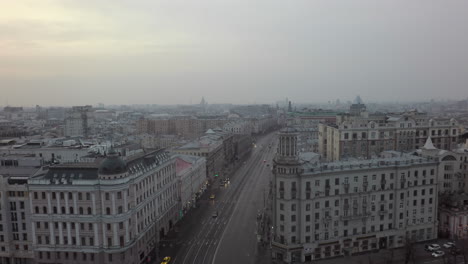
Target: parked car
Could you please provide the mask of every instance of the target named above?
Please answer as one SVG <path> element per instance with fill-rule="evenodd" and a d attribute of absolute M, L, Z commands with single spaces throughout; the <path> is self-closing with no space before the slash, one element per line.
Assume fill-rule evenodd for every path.
<path fill-rule="evenodd" d="M 442 248 L 437 244 L 430 244 L 427 249 L 428 251 L 432 251 L 431 252 L 440 250 Z"/>
<path fill-rule="evenodd" d="M 455 246 L 455 243 L 451 242 L 448 242 L 442 245 L 444 246 L 442 247 L 447 248 L 451 248 Z"/>
<path fill-rule="evenodd" d="M 218 211 L 215 211 L 212 215 L 213 218 L 216 218 L 218 215 Z"/>
<path fill-rule="evenodd" d="M 438 258 L 436 257 L 441 257 L 445 255 L 445 252 L 439 250 L 434 252 L 433 251 L 432 256 Z"/>

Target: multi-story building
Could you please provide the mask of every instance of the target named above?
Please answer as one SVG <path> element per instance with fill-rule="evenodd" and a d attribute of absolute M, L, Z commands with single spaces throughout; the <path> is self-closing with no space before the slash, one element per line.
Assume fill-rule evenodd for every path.
<path fill-rule="evenodd" d="M 39 170 L 42 164 L 42 160 L 30 156 L 16 155 L 0 156 L 0 263 L 24 264 L 33 263 L 33 255 L 31 231 L 30 216 L 30 206 L 28 196 L 27 182 L 29 177 Z"/>
<path fill-rule="evenodd" d="M 206 159 L 202 157 L 186 155 L 176 155 L 176 172 L 179 183 L 178 185 L 180 196 L 181 206 L 184 211 L 189 209 L 191 207 L 195 206 L 196 201 L 206 188 L 207 183 L 206 176 Z"/>
<path fill-rule="evenodd" d="M 428 138 L 424 146 L 416 151 L 417 155 L 424 157 L 429 157 L 437 160 L 439 164 L 438 169 L 438 191 L 440 194 L 447 193 L 455 193 L 468 192 L 467 176 L 468 174 L 467 163 L 468 153 L 465 148 L 459 149 L 454 149 L 453 151 L 437 149 L 432 142 L 431 137 Z"/>
<path fill-rule="evenodd" d="M 292 112 L 288 113 L 288 117 L 286 121 L 286 125 L 290 127 L 292 126 L 296 126 L 314 128 L 318 128 L 318 123 L 332 124 L 336 123 L 336 119 L 338 112 L 327 111 L 323 110 L 310 110 L 308 111 L 296 112 Z"/>
<path fill-rule="evenodd" d="M 31 233 L 35 260 L 40 263 L 142 263 L 154 258 L 159 239 L 164 236 L 178 219 L 179 203 L 175 160 L 161 149 L 122 159 L 115 151 L 111 150 L 106 158 L 99 163 L 79 164 L 65 164 L 43 169 L 28 181 L 29 187 L 29 199 L 31 218 Z"/>
<path fill-rule="evenodd" d="M 156 119 L 139 119 L 136 124 L 138 133 L 142 134 L 146 133 L 156 135 L 177 135 L 185 138 L 192 139 L 196 138 L 200 136 L 209 129 L 213 129 L 217 127 L 223 127 L 228 121 L 224 116 L 199 116 L 195 117 L 191 116 L 173 116 L 171 117 L 167 117 Z"/>
<path fill-rule="evenodd" d="M 280 131 L 278 149 L 273 168 L 273 230 L 272 253 L 273 257 L 287 262 L 300 261 L 308 261 L 368 251 L 376 249 L 402 247 L 409 241 L 421 241 L 437 238 L 437 164 L 436 160 L 395 152 L 384 152 L 380 158 L 330 163 L 304 163 L 299 158 L 297 144 L 298 133 L 293 128 L 287 128 Z"/>
<path fill-rule="evenodd" d="M 63 145 L 46 145 L 42 142 L 29 142 L 21 144 L 5 146 L 0 146 L 0 155 L 31 155 L 41 159 L 45 162 L 53 163 L 54 162 L 66 163 L 69 162 L 81 162 L 84 157 L 88 155 L 92 151 L 97 149 L 103 154 L 108 147 L 98 145 L 94 146 L 92 145 L 88 145 L 84 146 L 80 144 L 75 144 L 67 145 L 65 141 Z"/>
<path fill-rule="evenodd" d="M 138 137 L 140 141 L 140 145 L 144 148 L 167 148 L 169 149 L 177 146 L 180 144 L 181 140 L 177 135 L 162 135 L 144 134 L 140 134 L 142 135 L 138 135 Z"/>
<path fill-rule="evenodd" d="M 252 123 L 246 120 L 237 120 L 235 121 L 229 121 L 231 122 L 225 124 L 223 128 L 224 131 L 229 132 L 235 134 L 242 134 L 251 135 L 252 133 Z"/>
<path fill-rule="evenodd" d="M 180 154 L 190 155 L 202 157 L 206 158 L 206 175 L 208 180 L 214 180 L 215 177 L 224 176 L 226 163 L 225 152 L 224 146 L 222 138 L 206 135 L 207 136 L 201 137 L 197 140 L 193 141 L 178 148 L 173 149 L 172 152 Z"/>
<path fill-rule="evenodd" d="M 438 212 L 439 218 L 439 237 L 453 239 L 468 239 L 468 197 L 467 193 L 456 193 L 454 194 L 443 194 L 439 196 L 440 203 Z"/>
<path fill-rule="evenodd" d="M 404 151 L 413 151 L 423 146 L 428 136 L 431 136 L 433 143 L 437 148 L 450 150 L 455 148 L 457 144 L 457 138 L 460 133 L 458 123 L 455 119 L 437 119 L 416 111 L 399 114 L 378 114 L 370 115 L 366 112 L 362 112 L 360 116 L 350 115 L 341 115 L 337 117 L 337 123 L 333 125 L 319 124 L 319 151 L 324 161 L 335 161 L 345 158 L 355 157 L 366 158 L 377 156 L 380 152 L 389 150 Z"/>
<path fill-rule="evenodd" d="M 82 136 L 87 137 L 91 134 L 90 129 L 94 122 L 93 112 L 91 112 L 92 106 L 74 106 L 71 110 L 66 112 L 65 120 L 65 124 L 64 135 L 67 136 Z"/>

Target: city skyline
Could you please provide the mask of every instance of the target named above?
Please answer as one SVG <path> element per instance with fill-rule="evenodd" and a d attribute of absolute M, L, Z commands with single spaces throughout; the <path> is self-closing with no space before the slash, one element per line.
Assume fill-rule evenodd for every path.
<path fill-rule="evenodd" d="M 428 101 L 432 99 L 465 99 L 468 68 L 468 54 L 463 50 L 468 43 L 468 38 L 462 34 L 468 13 L 467 2 L 441 3 L 437 1 L 395 1 L 376 4 L 371 1 L 359 1 L 351 3 L 339 3 L 335 1 L 297 1 L 289 5 L 275 1 L 259 1 L 253 5 L 246 1 L 230 1 L 223 3 L 208 1 L 189 3 L 178 1 L 144 1 L 137 4 L 128 2 L 60 1 L 23 2 L 1 1 L 8 11 L 0 19 L 0 85 L 2 92 L 2 104 L 17 105 L 74 105 L 103 103 L 110 104 L 180 104 L 197 103 L 204 94 L 208 102 L 227 103 L 268 103 L 287 96 L 292 102 L 328 101 L 337 99 L 352 100 L 358 93 L 367 101 Z"/>

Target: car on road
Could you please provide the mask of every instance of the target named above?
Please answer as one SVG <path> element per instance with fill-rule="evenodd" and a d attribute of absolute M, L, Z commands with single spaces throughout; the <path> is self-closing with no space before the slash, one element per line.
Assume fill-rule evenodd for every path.
<path fill-rule="evenodd" d="M 216 211 L 212 214 L 212 218 L 216 218 L 218 215 L 218 211 Z"/>
<path fill-rule="evenodd" d="M 168 264 L 170 262 L 171 258 L 172 257 L 167 256 L 165 257 L 164 257 L 162 262 L 160 263 L 163 264 Z"/>
<path fill-rule="evenodd" d="M 432 256 L 438 258 L 436 257 L 441 257 L 445 255 L 445 252 L 439 250 L 434 252 L 433 251 Z"/>
<path fill-rule="evenodd" d="M 455 243 L 453 242 L 448 242 L 442 245 L 444 246 L 442 247 L 446 248 L 450 248 L 455 247 Z"/>
<path fill-rule="evenodd" d="M 454 247 L 454 248 L 451 249 L 450 252 L 452 255 L 456 256 L 461 254 L 461 250 L 459 249 Z"/>
<path fill-rule="evenodd" d="M 211 196 L 210 194 L 210 199 L 213 200 L 215 199 L 215 195 L 213 193 Z"/>
<path fill-rule="evenodd" d="M 440 246 L 437 244 L 431 244 L 427 246 L 426 249 L 427 250 L 433 252 L 431 251 L 436 251 L 440 249 Z"/>
<path fill-rule="evenodd" d="M 265 163 L 268 161 L 264 160 L 262 161 Z"/>

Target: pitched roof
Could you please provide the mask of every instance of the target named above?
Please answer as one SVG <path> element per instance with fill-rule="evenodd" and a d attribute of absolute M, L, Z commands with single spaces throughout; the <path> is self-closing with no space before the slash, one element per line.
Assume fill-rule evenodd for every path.
<path fill-rule="evenodd" d="M 436 149 L 432 142 L 431 137 L 429 136 L 426 141 L 425 146 L 424 144 L 423 149 L 431 150 L 432 148 L 432 150 Z"/>

